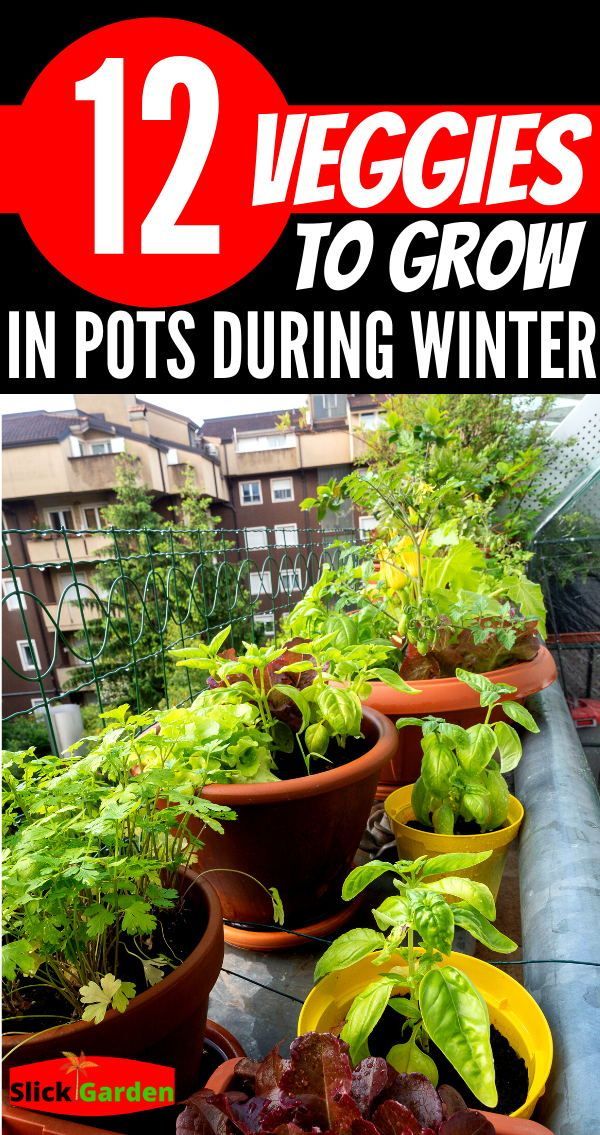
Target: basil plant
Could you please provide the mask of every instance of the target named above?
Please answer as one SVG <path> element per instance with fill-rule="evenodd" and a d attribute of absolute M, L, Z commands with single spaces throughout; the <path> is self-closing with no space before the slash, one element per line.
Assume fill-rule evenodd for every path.
<path fill-rule="evenodd" d="M 351 1061 L 356 1065 L 369 1055 L 369 1037 L 388 1007 L 398 1013 L 398 1040 L 384 1056 L 398 1072 L 425 1074 L 436 1087 L 439 1073 L 428 1047 L 432 1041 L 451 1063 L 474 1094 L 487 1107 L 496 1107 L 498 1100 L 490 1038 L 490 1024 L 486 1002 L 467 976 L 456 966 L 442 963 L 452 949 L 455 926 L 463 927 L 488 948 L 501 953 L 512 953 L 518 946 L 494 927 L 495 903 L 488 886 L 451 873 L 485 861 L 492 852 L 445 854 L 392 864 L 375 860 L 353 870 L 344 883 L 342 896 L 349 901 L 383 873 L 392 872 L 395 894 L 385 899 L 373 913 L 378 929 L 353 929 L 340 936 L 326 951 L 315 968 L 315 981 L 370 956 L 377 976 L 353 999 L 340 1036 L 349 1044 Z M 451 902 L 444 896 L 452 896 L 459 901 Z"/>
<path fill-rule="evenodd" d="M 482 832 L 498 830 L 507 821 L 509 792 L 504 775 L 516 767 L 522 755 L 521 740 L 516 730 L 505 721 L 490 722 L 492 711 L 502 697 L 515 692 L 516 687 L 500 682 L 494 683 L 484 676 L 457 669 L 456 677 L 479 693 L 481 706 L 488 708 L 485 720 L 466 728 L 435 717 L 415 718 L 406 716 L 395 723 L 399 729 L 409 725 L 419 725 L 423 733 L 421 745 L 423 753 L 420 775 L 413 788 L 411 803 L 417 820 L 441 834 L 453 834 L 457 818 L 477 822 Z M 527 709 L 517 702 L 508 700 L 501 703 L 504 714 L 530 732 L 540 732 L 536 722 Z"/>

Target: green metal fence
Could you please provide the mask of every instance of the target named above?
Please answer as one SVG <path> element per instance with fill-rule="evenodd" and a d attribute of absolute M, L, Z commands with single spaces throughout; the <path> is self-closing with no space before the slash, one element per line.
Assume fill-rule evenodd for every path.
<path fill-rule="evenodd" d="M 125 700 L 137 711 L 156 705 L 186 704 L 198 691 L 193 671 L 176 669 L 168 651 L 232 625 L 229 645 L 236 648 L 244 640 L 261 641 L 275 633 L 282 617 L 318 577 L 324 563 L 337 564 L 342 542 L 360 538 L 353 528 L 330 531 L 281 525 L 273 529 L 196 529 L 166 526 L 149 529 L 6 529 L 3 533 L 3 724 L 7 743 L 15 736 L 16 721 L 34 723 L 52 747 L 59 746 L 56 713 L 64 705 L 79 702 L 94 707 L 83 712 L 92 715 Z"/>

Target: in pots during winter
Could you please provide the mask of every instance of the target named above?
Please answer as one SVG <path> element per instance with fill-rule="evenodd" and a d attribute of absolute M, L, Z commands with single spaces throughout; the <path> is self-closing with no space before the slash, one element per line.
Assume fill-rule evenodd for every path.
<path fill-rule="evenodd" d="M 353 871 L 344 884 L 344 896 L 350 899 L 376 878 L 391 872 L 395 891 L 373 911 L 377 929 L 356 929 L 339 936 L 316 965 L 315 977 L 319 982 L 304 1004 L 299 1023 L 300 1031 L 342 1025 L 341 1038 L 348 1043 L 353 1064 L 371 1055 L 382 1056 L 400 1072 L 420 1072 L 435 1084 L 442 1080 L 454 1086 L 466 1099 L 503 1112 L 529 1114 L 547 1076 L 551 1054 L 548 1028 L 537 1006 L 522 988 L 504 974 L 498 975 L 507 986 L 494 1009 L 495 1020 L 490 1026 L 491 996 L 467 975 L 469 970 L 496 973 L 492 966 L 451 952 L 455 926 L 464 926 L 490 949 L 504 953 L 512 952 L 517 945 L 494 927 L 495 904 L 487 886 L 453 874 L 488 856 L 458 853 L 415 862 L 403 861 L 393 864 L 375 861 Z M 520 1020 L 511 1007 L 526 997 L 525 1011 L 541 1032 L 547 1052 L 529 1056 L 528 1042 L 519 1032 Z M 342 1013 L 338 1023 L 330 1018 L 338 1008 Z M 502 1007 L 506 1010 L 507 1025 L 504 1029 Z M 450 903 L 446 895 L 456 896 L 458 902 Z M 530 1028 L 530 1019 L 523 1021 L 523 1030 Z"/>
<path fill-rule="evenodd" d="M 339 889 L 360 841 L 373 799 L 380 770 L 396 751 L 397 734 L 389 722 L 379 714 L 363 710 L 360 697 L 378 675 L 385 672 L 386 644 L 358 643 L 344 649 L 336 645 L 334 631 L 306 641 L 291 641 L 285 648 L 246 646 L 236 658 L 219 656 L 224 639 L 179 654 L 181 664 L 198 668 L 208 676 L 209 688 L 203 691 L 187 713 L 190 729 L 201 728 L 223 713 L 244 721 L 245 729 L 238 743 L 219 747 L 208 735 L 203 744 L 189 751 L 188 768 L 204 798 L 234 808 L 238 818 L 221 841 L 207 831 L 199 861 L 218 889 L 226 919 L 268 931 L 273 918 L 270 900 L 263 887 L 276 887 L 282 899 L 287 925 L 297 930 L 339 913 Z M 168 714 L 161 719 L 161 729 L 178 730 L 178 718 Z M 342 689 L 334 683 L 341 674 L 346 685 Z M 248 882 L 246 871 L 264 886 Z M 210 784 L 204 777 L 210 765 Z"/>
<path fill-rule="evenodd" d="M 108 725 L 86 754 L 36 757 L 34 751 L 4 754 L 4 1038 L 5 1066 L 58 1056 L 65 1050 L 145 1058 L 175 1065 L 179 1092 L 191 1089 L 199 1072 L 209 992 L 220 970 L 224 950 L 219 903 L 211 887 L 189 868 L 202 843 L 197 831 L 204 826 L 219 832 L 234 815 L 230 808 L 202 799 L 169 763 L 172 747 L 169 738 L 146 730 L 154 715 L 129 716 L 127 705 L 106 715 Z M 144 760 L 151 749 L 153 762 Z"/>

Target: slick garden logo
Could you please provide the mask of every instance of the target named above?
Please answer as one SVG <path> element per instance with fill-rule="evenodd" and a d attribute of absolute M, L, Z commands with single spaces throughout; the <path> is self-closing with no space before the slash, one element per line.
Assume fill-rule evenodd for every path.
<path fill-rule="evenodd" d="M 124 1058 L 101 1056 L 88 1056 L 83 1053 L 64 1052 L 62 1058 L 37 1062 L 10 1069 L 9 1102 L 16 1107 L 64 1115 L 84 1116 L 117 1115 L 169 1106 L 175 1102 L 175 1071 L 170 1067 Z"/>

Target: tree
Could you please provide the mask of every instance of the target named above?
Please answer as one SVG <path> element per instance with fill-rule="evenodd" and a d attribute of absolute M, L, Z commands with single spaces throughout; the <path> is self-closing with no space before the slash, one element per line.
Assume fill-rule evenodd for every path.
<path fill-rule="evenodd" d="M 554 395 L 524 396 L 477 394 L 405 395 L 392 395 L 380 408 L 385 418 L 378 430 L 361 434 L 368 453 L 361 461 L 382 470 L 403 468 L 418 479 L 438 486 L 452 479 L 460 484 L 465 497 L 473 497 L 489 504 L 493 525 L 511 539 L 526 543 L 530 539 L 534 519 L 550 500 L 547 491 L 536 492 L 534 502 L 531 498 L 532 489 L 540 474 L 557 453 L 558 447 L 545 421 L 554 401 Z"/>
<path fill-rule="evenodd" d="M 86 593 L 87 627 L 75 646 L 85 659 L 93 658 L 104 707 L 129 701 L 137 710 L 182 701 L 197 692 L 187 676 L 175 667 L 168 650 L 193 641 L 232 621 L 235 628 L 234 641 L 251 635 L 250 597 L 246 588 L 237 582 L 232 543 L 219 532 L 220 518 L 210 514 L 210 500 L 199 492 L 192 467 L 184 471 L 180 504 L 171 508 L 179 524 L 165 520 L 153 510 L 151 493 L 141 480 L 139 460 L 125 453 L 116 458 L 115 501 L 102 511 L 107 530 L 107 544 L 100 552 L 91 580 L 94 595 Z M 80 685 L 80 676 L 74 675 L 71 686 Z"/>

